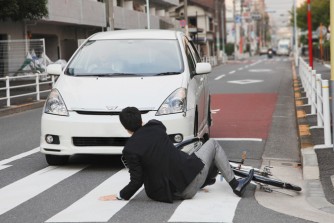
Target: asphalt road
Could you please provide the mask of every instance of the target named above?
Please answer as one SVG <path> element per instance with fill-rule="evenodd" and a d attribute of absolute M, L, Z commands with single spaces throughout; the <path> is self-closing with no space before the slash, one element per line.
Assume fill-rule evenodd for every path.
<path fill-rule="evenodd" d="M 218 190 L 214 187 L 208 187 L 208 195 L 201 191 L 195 199 L 184 202 L 179 201 L 169 204 L 151 201 L 146 195 L 144 191 L 140 191 L 131 201 L 114 203 L 117 207 L 112 203 L 102 204 L 96 203 L 96 198 L 104 193 L 111 192 L 121 185 L 123 167 L 118 156 L 75 156 L 70 159 L 70 164 L 62 168 L 50 168 L 46 163 L 43 155 L 34 150 L 39 144 L 40 121 L 41 109 L 36 109 L 24 112 L 0 118 L 0 222 L 34 223 L 39 222 L 70 222 L 69 219 L 74 222 L 155 222 L 237 222 L 311 222 L 306 220 L 277 212 L 260 205 L 253 194 L 260 189 L 253 185 L 249 188 L 242 199 L 237 198 L 230 192 L 225 181 L 216 183 Z M 291 63 L 287 58 L 283 58 L 268 60 L 264 56 L 252 58 L 241 63 L 230 63 L 216 67 L 210 75 L 210 86 L 213 98 L 214 108 L 213 120 L 215 130 L 211 132 L 223 147 L 230 159 L 240 159 L 242 151 L 247 150 L 247 163 L 259 167 L 265 161 L 273 159 L 294 162 L 300 162 L 297 144 L 293 105 Z M 261 116 L 272 117 L 258 123 L 253 120 L 261 120 Z M 20 157 L 16 156 L 31 151 L 31 155 Z M 186 215 L 190 218 L 199 215 L 195 220 L 185 220 Z M 182 213 L 181 218 L 174 215 L 178 210 Z M 223 112 L 229 118 L 220 120 Z M 263 100 L 269 102 L 268 106 L 263 106 Z M 19 199 L 25 201 L 14 204 Z M 252 132 L 259 133 L 254 136 Z M 259 110 L 258 104 L 262 105 Z M 237 104 L 239 109 L 234 108 Z M 228 121 L 229 125 L 223 124 Z M 248 128 L 243 128 L 247 124 Z"/>

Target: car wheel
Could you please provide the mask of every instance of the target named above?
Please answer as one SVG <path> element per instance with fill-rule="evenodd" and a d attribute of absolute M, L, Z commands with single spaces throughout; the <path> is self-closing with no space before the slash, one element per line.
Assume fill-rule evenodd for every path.
<path fill-rule="evenodd" d="M 64 165 L 68 162 L 69 158 L 69 156 L 59 155 L 61 156 L 55 155 L 51 155 L 47 154 L 45 155 L 47 163 L 50 165 Z"/>
<path fill-rule="evenodd" d="M 211 94 L 209 97 L 208 112 L 207 120 L 208 124 L 208 133 L 205 133 L 203 136 L 205 142 L 209 140 L 210 136 L 210 128 L 212 124 L 211 108 Z"/>
<path fill-rule="evenodd" d="M 211 114 L 212 116 L 211 111 L 211 95 L 209 96 L 208 109 L 208 118 L 207 123 L 208 121 L 208 126 L 211 127 L 212 123 L 212 118 Z"/>

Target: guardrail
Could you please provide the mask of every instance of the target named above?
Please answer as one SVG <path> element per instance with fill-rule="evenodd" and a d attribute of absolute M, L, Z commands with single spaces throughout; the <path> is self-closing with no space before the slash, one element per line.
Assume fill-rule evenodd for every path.
<path fill-rule="evenodd" d="M 308 100 L 308 104 L 311 108 L 311 115 L 317 115 L 317 126 L 312 126 L 311 128 L 324 128 L 324 147 L 332 147 L 331 128 L 330 124 L 331 122 L 330 118 L 330 114 L 329 85 L 328 80 L 322 79 L 321 74 L 317 74 L 316 70 L 312 70 L 308 63 L 307 63 L 301 58 L 299 58 L 299 74 L 306 96 Z M 320 145 L 316 147 L 321 147 Z"/>
<path fill-rule="evenodd" d="M 18 76 L 7 76 L 3 78 L 0 78 L 0 82 L 3 81 L 5 82 L 4 87 L 0 87 L 0 92 L 5 90 L 5 94 L 0 94 L 0 101 L 5 100 L 6 100 L 6 105 L 7 107 L 11 106 L 11 99 L 16 98 L 25 97 L 31 95 L 36 95 L 36 100 L 39 101 L 40 99 L 40 95 L 43 93 L 49 92 L 51 91 L 51 87 L 43 87 L 43 89 L 40 88 L 44 85 L 49 85 L 53 86 L 55 82 L 54 76 L 51 76 L 51 80 L 48 80 L 47 75 L 48 74 L 41 74 L 38 73 L 34 74 Z M 19 80 L 29 80 L 34 82 L 30 83 L 18 85 L 11 84 L 11 81 L 16 81 Z M 20 92 L 19 89 L 27 88 L 31 88 L 32 86 L 35 90 L 30 92 L 24 93 Z M 16 89 L 19 93 L 14 95 L 10 94 Z M 5 95 L 2 98 L 1 95 Z M 42 81 L 45 80 L 47 81 Z"/>

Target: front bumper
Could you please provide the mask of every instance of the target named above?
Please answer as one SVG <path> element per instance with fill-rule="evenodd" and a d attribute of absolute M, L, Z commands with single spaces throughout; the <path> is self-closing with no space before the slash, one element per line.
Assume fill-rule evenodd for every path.
<path fill-rule="evenodd" d="M 119 115 L 102 115 L 80 114 L 74 111 L 70 111 L 68 116 L 60 116 L 47 114 L 43 113 L 42 117 L 40 147 L 42 153 L 56 155 L 92 154 L 121 154 L 126 141 L 129 136 L 128 132 L 124 129 L 119 120 Z M 166 127 L 168 135 L 178 134 L 182 134 L 184 140 L 193 137 L 194 121 L 194 117 L 193 113 L 188 111 L 186 116 L 182 113 L 159 116 L 155 116 L 155 110 L 142 115 L 142 117 L 144 124 L 151 119 L 161 120 Z M 46 135 L 53 135 L 59 137 L 59 144 L 51 144 L 46 142 Z"/>

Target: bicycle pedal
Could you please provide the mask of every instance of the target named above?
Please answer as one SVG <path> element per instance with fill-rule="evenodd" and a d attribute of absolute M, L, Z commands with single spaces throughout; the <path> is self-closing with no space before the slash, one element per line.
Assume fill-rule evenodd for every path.
<path fill-rule="evenodd" d="M 260 189 L 264 191 L 264 192 L 271 193 L 274 191 L 266 185 L 264 185 L 260 184 Z"/>

